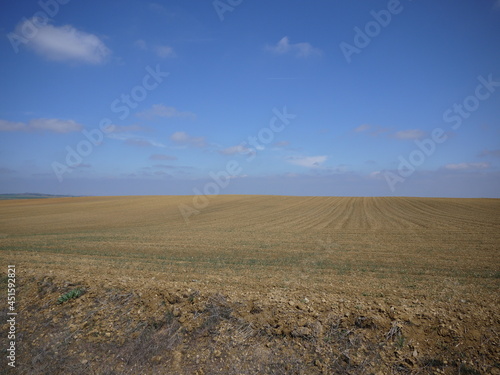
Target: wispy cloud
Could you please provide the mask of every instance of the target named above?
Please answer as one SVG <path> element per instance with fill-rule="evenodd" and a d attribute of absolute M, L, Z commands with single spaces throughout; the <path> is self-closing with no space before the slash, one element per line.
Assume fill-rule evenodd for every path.
<path fill-rule="evenodd" d="M 149 139 L 140 137 L 129 133 L 111 133 L 106 136 L 111 139 L 122 141 L 126 144 L 131 146 L 148 147 L 155 147 L 163 148 L 167 147 L 163 144 L 154 140 Z"/>
<path fill-rule="evenodd" d="M 142 50 L 147 50 L 148 48 L 147 44 L 144 40 L 140 39 L 134 42 L 134 46 L 139 49 Z"/>
<path fill-rule="evenodd" d="M 162 154 L 152 154 L 149 159 L 152 160 L 167 160 L 171 161 L 179 159 L 175 156 L 168 155 Z"/>
<path fill-rule="evenodd" d="M 314 47 L 309 43 L 305 42 L 295 43 L 296 44 L 290 43 L 289 38 L 285 35 L 276 45 L 266 46 L 266 50 L 267 50 L 273 53 L 281 55 L 290 53 L 297 57 L 301 57 L 318 56 L 322 55 L 322 51 L 319 49 Z"/>
<path fill-rule="evenodd" d="M 153 2 L 152 2 L 148 4 L 148 9 L 153 12 L 158 14 L 170 14 L 166 8 L 161 4 Z"/>
<path fill-rule="evenodd" d="M 381 134 L 386 133 L 390 130 L 389 129 L 384 127 L 378 126 L 374 126 L 370 124 L 364 123 L 366 124 L 362 124 L 357 127 L 353 129 L 354 132 L 360 134 L 368 134 L 375 137 L 380 135 Z"/>
<path fill-rule="evenodd" d="M 240 155 L 248 154 L 255 151 L 243 145 L 235 145 L 237 146 L 232 146 L 221 150 L 218 152 L 224 155 L 229 155 L 242 154 Z"/>
<path fill-rule="evenodd" d="M 206 146 L 206 142 L 205 137 L 194 137 L 189 135 L 185 132 L 174 132 L 170 137 L 171 140 L 180 145 L 197 147 L 201 148 Z"/>
<path fill-rule="evenodd" d="M 354 129 L 354 132 L 358 133 L 366 131 L 370 129 L 372 127 L 368 124 L 363 124 L 361 125 L 360 125 Z"/>
<path fill-rule="evenodd" d="M 185 176 L 190 173 L 191 170 L 195 169 L 193 166 L 179 165 L 157 164 L 150 167 L 146 167 L 143 169 L 152 169 L 163 170 L 163 171 L 167 170 L 174 174 L 174 175 L 181 176 Z"/>
<path fill-rule="evenodd" d="M 84 127 L 72 120 L 50 119 L 41 118 L 31 120 L 27 123 L 19 122 L 14 122 L 0 119 L 0 131 L 14 131 L 31 132 L 42 131 L 58 133 L 67 133 L 81 131 Z"/>
<path fill-rule="evenodd" d="M 146 128 L 139 125 L 130 125 L 124 126 L 116 125 L 112 124 L 107 127 L 107 132 L 112 133 L 122 133 L 136 131 L 143 131 L 147 130 Z"/>
<path fill-rule="evenodd" d="M 0 119 L 0 131 L 24 131 L 28 130 L 28 128 L 27 124 L 20 122 L 15 122 L 11 121 L 3 120 Z"/>
<path fill-rule="evenodd" d="M 155 53 L 158 57 L 163 58 L 172 58 L 177 57 L 177 55 L 174 50 L 173 47 L 166 45 L 159 45 L 149 46 L 149 44 L 145 41 L 143 39 L 139 39 L 134 42 L 134 46 L 138 49 L 145 51 L 151 51 Z"/>
<path fill-rule="evenodd" d="M 370 173 L 369 173 L 368 177 L 370 178 L 377 179 L 383 179 L 384 177 L 382 171 L 374 171 Z"/>
<path fill-rule="evenodd" d="M 448 164 L 444 165 L 444 169 L 453 170 L 470 170 L 485 169 L 490 167 L 490 163 L 483 162 L 481 163 L 466 163 Z"/>
<path fill-rule="evenodd" d="M 156 164 L 158 165 L 153 165 L 154 168 L 167 169 L 174 169 L 178 168 L 178 167 L 170 165 Z"/>
<path fill-rule="evenodd" d="M 483 150 L 479 155 L 481 157 L 500 157 L 500 149 L 491 150 L 485 149 L 487 150 Z"/>
<path fill-rule="evenodd" d="M 41 56 L 49 60 L 56 61 L 70 61 L 91 64 L 101 64 L 107 61 L 108 57 L 111 55 L 111 51 L 98 36 L 77 29 L 70 25 L 66 25 L 58 27 L 48 24 L 44 26 L 37 27 L 37 31 L 34 37 L 29 40 L 28 47 Z M 26 19 L 18 25 L 16 30 L 18 34 L 22 35 L 22 29 L 29 27 L 29 23 L 41 23 L 33 19 L 30 20 Z"/>
<path fill-rule="evenodd" d="M 81 163 L 77 165 L 70 166 L 70 168 L 75 169 L 87 169 L 92 168 L 92 165 L 87 163 Z"/>
<path fill-rule="evenodd" d="M 156 176 L 160 176 L 171 177 L 171 175 L 163 171 L 156 171 L 152 173 Z"/>
<path fill-rule="evenodd" d="M 321 163 L 322 164 L 327 160 L 327 156 L 310 156 L 308 157 L 289 157 L 287 160 L 289 163 L 309 168 L 316 168 L 321 167 Z"/>
<path fill-rule="evenodd" d="M 137 114 L 137 116 L 147 119 L 152 119 L 156 117 L 167 118 L 181 118 L 192 119 L 190 120 L 196 119 L 196 115 L 191 112 L 183 112 L 178 110 L 174 107 L 170 106 L 166 106 L 161 104 L 155 104 L 149 109 L 144 111 Z"/>
<path fill-rule="evenodd" d="M 165 45 L 159 45 L 154 48 L 157 55 L 162 58 L 171 58 L 176 57 L 176 54 L 172 47 Z"/>
<path fill-rule="evenodd" d="M 414 140 L 419 139 L 425 136 L 425 132 L 422 131 L 417 129 L 411 129 L 407 130 L 404 130 L 396 132 L 392 137 L 398 139 L 403 140 Z"/>
<path fill-rule="evenodd" d="M 166 146 L 158 142 L 152 140 L 141 138 L 129 138 L 125 140 L 125 143 L 129 145 L 143 147 L 158 147 L 162 148 Z"/>
<path fill-rule="evenodd" d="M 290 142 L 285 140 L 281 141 L 279 141 L 274 143 L 273 146 L 279 148 L 281 148 L 286 147 L 290 145 Z"/>

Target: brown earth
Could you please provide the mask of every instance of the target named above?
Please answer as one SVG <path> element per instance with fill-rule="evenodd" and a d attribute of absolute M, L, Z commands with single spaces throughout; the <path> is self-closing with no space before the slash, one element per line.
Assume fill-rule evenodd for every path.
<path fill-rule="evenodd" d="M 16 371 L 25 374 L 500 374 L 499 258 L 500 248 L 500 199 L 372 198 L 321 197 L 243 196 L 209 197 L 208 205 L 185 221 L 179 210 L 181 204 L 193 206 L 193 197 L 95 197 L 0 201 L 0 230 L 1 288 L 7 290 L 7 264 L 15 264 L 17 294 Z M 84 294 L 59 304 L 58 297 L 77 288 Z M 5 318 L 7 310 L 6 292 L 1 292 L 0 308 Z M 2 347 L 6 347 L 8 325 L 2 320 Z M 0 365 L 6 369 L 5 355 Z"/>

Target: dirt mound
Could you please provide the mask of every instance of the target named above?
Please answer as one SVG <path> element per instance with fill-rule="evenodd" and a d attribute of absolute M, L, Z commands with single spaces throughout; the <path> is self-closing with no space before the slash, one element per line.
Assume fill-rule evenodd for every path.
<path fill-rule="evenodd" d="M 241 296 L 161 283 L 146 288 L 131 278 L 126 288 L 97 280 L 91 283 L 84 279 L 63 280 L 53 277 L 24 274 L 20 277 L 19 352 L 18 373 L 25 374 L 300 374 L 467 374 L 500 373 L 497 362 L 500 355 L 498 336 L 499 321 L 496 308 L 489 300 L 479 304 L 460 300 L 440 303 L 402 298 L 397 306 L 387 304 L 382 298 L 355 298 L 347 300 L 343 295 L 303 295 L 296 291 L 271 290 L 259 299 L 255 295 Z M 83 291 L 81 296 L 59 303 L 59 297 L 75 289 Z"/>

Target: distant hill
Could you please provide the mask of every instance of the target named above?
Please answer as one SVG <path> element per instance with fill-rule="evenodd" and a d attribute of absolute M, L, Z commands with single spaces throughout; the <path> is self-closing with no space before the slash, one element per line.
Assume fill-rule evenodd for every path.
<path fill-rule="evenodd" d="M 52 198 L 72 197 L 74 196 L 69 195 L 53 195 L 49 194 L 31 193 L 21 193 L 19 194 L 0 194 L 0 200 L 4 200 L 23 199 L 33 199 Z"/>

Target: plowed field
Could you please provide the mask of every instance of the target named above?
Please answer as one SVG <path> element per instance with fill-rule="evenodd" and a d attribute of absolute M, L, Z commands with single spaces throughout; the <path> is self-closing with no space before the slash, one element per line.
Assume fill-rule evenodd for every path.
<path fill-rule="evenodd" d="M 500 266 L 500 199 L 382 198 L 250 196 L 212 196 L 200 211 L 185 221 L 178 207 L 193 206 L 193 197 L 156 196 L 152 197 L 93 197 L 0 201 L 0 233 L 1 285 L 7 290 L 6 264 L 17 266 L 17 306 L 19 314 L 17 371 L 23 374 L 220 374 L 418 374 L 437 373 L 500 374 L 500 310 L 499 306 Z M 83 291 L 83 296 L 58 304 L 58 297 L 76 288 Z M 1 310 L 7 312 L 6 292 L 2 292 Z M 2 322 L 2 336 L 5 347 L 7 326 Z"/>

